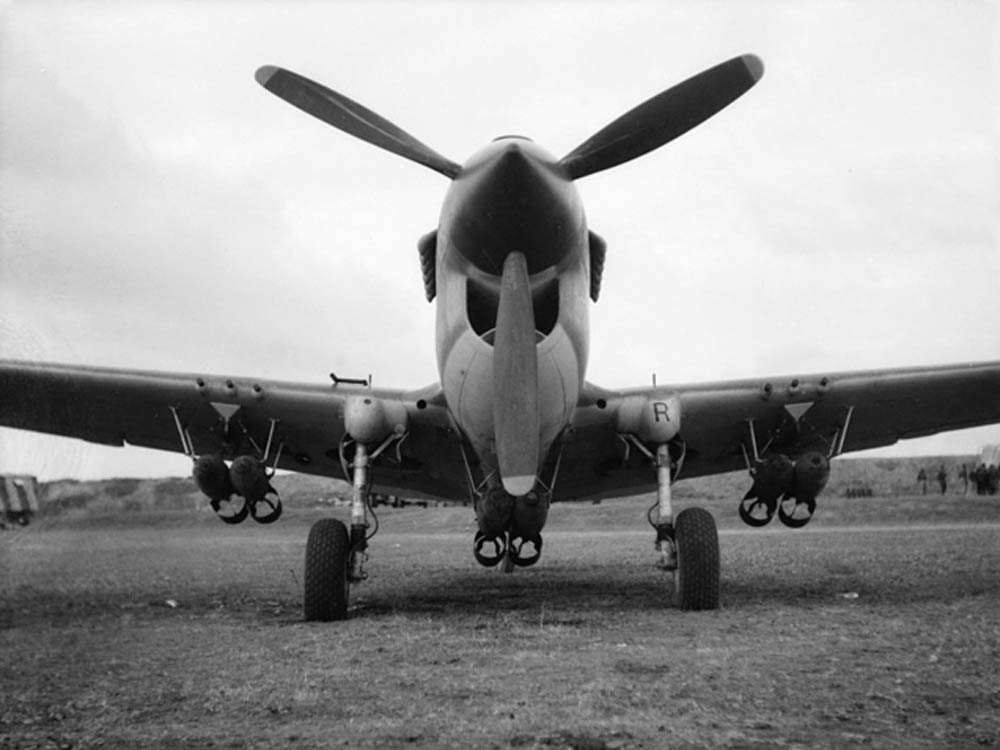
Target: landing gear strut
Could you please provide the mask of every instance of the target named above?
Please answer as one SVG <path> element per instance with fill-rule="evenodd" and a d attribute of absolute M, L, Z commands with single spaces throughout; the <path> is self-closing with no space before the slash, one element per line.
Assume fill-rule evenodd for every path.
<path fill-rule="evenodd" d="M 351 513 L 349 569 L 348 576 L 352 582 L 362 582 L 367 576 L 363 566 L 367 559 L 367 535 L 368 527 L 367 516 L 369 485 L 369 459 L 366 446 L 359 442 L 356 446 L 353 467 L 353 487 Z"/>
<path fill-rule="evenodd" d="M 719 608 L 720 561 L 717 529 L 712 515 L 704 509 L 695 507 L 684 509 L 674 519 L 671 492 L 671 458 L 668 444 L 659 444 L 655 458 L 657 474 L 657 503 L 650 510 L 650 521 L 656 532 L 656 548 L 660 555 L 661 568 L 674 573 L 674 587 L 677 605 L 682 610 L 710 610 Z M 655 522 L 652 517 L 654 507 L 658 513 Z"/>
<path fill-rule="evenodd" d="M 665 570 L 674 572 L 677 568 L 677 553 L 672 505 L 671 482 L 670 470 L 672 462 L 669 451 L 669 446 L 665 443 L 658 446 L 655 458 L 655 462 L 657 474 L 657 521 L 652 523 L 656 532 L 655 547 L 660 556 L 660 566 Z"/>
<path fill-rule="evenodd" d="M 304 598 L 304 614 L 307 621 L 329 621 L 346 619 L 348 615 L 350 583 L 360 583 L 368 577 L 363 565 L 367 562 L 369 494 L 370 485 L 369 466 L 370 457 L 365 445 L 360 442 L 356 444 L 352 468 L 352 482 L 353 488 L 350 529 L 341 521 L 334 519 L 322 519 L 311 527 L 306 547 Z"/>

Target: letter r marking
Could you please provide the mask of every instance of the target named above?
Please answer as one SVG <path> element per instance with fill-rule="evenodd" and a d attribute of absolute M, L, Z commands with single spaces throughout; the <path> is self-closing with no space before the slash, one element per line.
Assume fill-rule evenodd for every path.
<path fill-rule="evenodd" d="M 665 421 L 669 422 L 670 418 L 667 404 L 664 402 L 653 402 L 652 407 L 653 405 L 654 418 L 657 423 L 660 421 L 660 416 L 662 415 Z"/>

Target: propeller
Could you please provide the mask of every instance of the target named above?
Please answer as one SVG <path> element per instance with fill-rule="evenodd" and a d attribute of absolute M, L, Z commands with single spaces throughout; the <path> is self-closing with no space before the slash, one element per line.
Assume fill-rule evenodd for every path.
<path fill-rule="evenodd" d="M 435 151 L 387 120 L 356 102 L 309 79 L 290 71 L 274 66 L 263 66 L 257 70 L 255 77 L 259 84 L 279 97 L 328 124 L 371 144 L 426 166 L 450 178 L 456 177 L 461 170 L 460 166 Z"/>
<path fill-rule="evenodd" d="M 494 344 L 493 371 L 493 410 L 496 450 L 504 491 L 516 497 L 528 494 L 535 485 L 539 459 L 538 369 L 534 316 L 525 246 L 507 242 L 499 249 L 504 259 Z M 627 162 L 673 140 L 715 114 L 751 88 L 763 74 L 763 64 L 755 55 L 743 55 L 708 69 L 640 104 L 589 138 L 560 160 L 558 180 L 573 180 Z M 454 180 L 462 174 L 462 166 L 449 160 L 381 116 L 350 99 L 300 75 L 275 66 L 263 66 L 256 73 L 256 80 L 267 90 L 326 123 L 371 144 L 428 167 Z M 510 191 L 510 175 L 502 170 L 495 186 L 500 192 L 513 192 L 518 200 L 524 200 L 524 190 Z M 495 151 L 495 159 L 511 159 L 509 152 Z M 483 237 L 474 238 L 467 244 L 472 247 Z M 486 211 L 497 209 L 491 204 L 484 207 Z M 523 211 L 515 220 L 524 221 Z"/>
<path fill-rule="evenodd" d="M 734 101 L 753 86 L 763 74 L 763 62 L 755 55 L 743 55 L 706 70 L 655 96 L 624 114 L 567 154 L 560 162 L 570 179 L 576 179 L 619 165 L 660 147 L 698 125 Z"/>
<path fill-rule="evenodd" d="M 505 259 L 502 273 L 497 322 L 494 341 L 493 374 L 494 397 L 493 402 L 494 430 L 499 471 L 504 489 L 511 495 L 517 497 L 525 495 L 534 487 L 538 467 L 539 441 L 538 381 L 534 314 L 526 259 L 523 253 L 513 251 Z"/>
<path fill-rule="evenodd" d="M 764 70 L 763 62 L 753 54 L 747 54 L 729 60 L 700 73 L 642 103 L 614 121 L 571 151 L 558 162 L 569 178 L 574 180 L 619 165 L 660 147 L 698 125 L 737 99 L 760 79 Z M 381 116 L 349 98 L 294 72 L 275 66 L 263 66 L 256 71 L 256 80 L 267 90 L 328 124 L 376 146 L 426 166 L 452 179 L 461 173 L 462 167 L 432 149 Z"/>

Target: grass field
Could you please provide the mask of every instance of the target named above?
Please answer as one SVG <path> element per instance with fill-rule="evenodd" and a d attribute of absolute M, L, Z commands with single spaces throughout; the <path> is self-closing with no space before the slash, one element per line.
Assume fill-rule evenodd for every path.
<path fill-rule="evenodd" d="M 650 498 L 553 508 L 541 564 L 509 575 L 477 567 L 470 554 L 473 522 L 468 508 L 387 509 L 372 549 L 371 580 L 352 590 L 352 620 L 331 625 L 301 622 L 301 570 L 307 527 L 320 513 L 293 509 L 274 527 L 226 527 L 202 512 L 68 513 L 0 536 L 0 748 L 27 747 L 407 747 L 537 748 L 784 747 L 997 747 L 1000 731 L 1000 498 L 904 497 L 858 500 L 825 498 L 815 524 L 802 531 L 743 531 L 731 503 L 706 501 L 722 527 L 723 607 L 716 613 L 680 613 L 670 605 L 671 580 L 655 567 L 651 534 L 642 517 Z"/>

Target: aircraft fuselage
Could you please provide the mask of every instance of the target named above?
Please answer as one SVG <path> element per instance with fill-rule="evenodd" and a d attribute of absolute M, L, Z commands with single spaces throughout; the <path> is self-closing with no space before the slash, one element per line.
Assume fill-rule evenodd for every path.
<path fill-rule="evenodd" d="M 437 360 L 443 391 L 453 416 L 474 448 L 486 474 L 497 467 L 494 399 L 506 397 L 495 379 L 494 341 L 504 264 L 511 252 L 524 254 L 535 332 L 535 346 L 523 350 L 537 364 L 538 463 L 540 467 L 554 440 L 569 421 L 582 387 L 588 357 L 590 265 L 587 225 L 579 193 L 552 156 L 526 138 L 499 138 L 470 159 L 452 184 L 444 201 L 437 237 Z"/>

